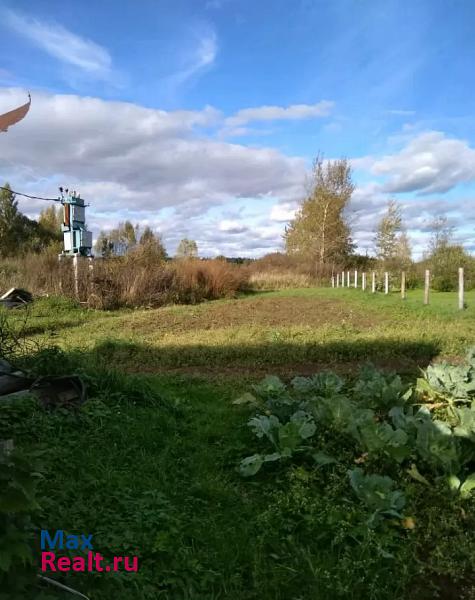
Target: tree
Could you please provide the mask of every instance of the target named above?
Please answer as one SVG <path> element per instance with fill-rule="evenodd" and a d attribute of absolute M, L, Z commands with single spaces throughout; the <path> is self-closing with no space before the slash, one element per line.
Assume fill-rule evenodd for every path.
<path fill-rule="evenodd" d="M 185 238 L 180 241 L 180 242 L 177 248 L 176 255 L 177 258 L 195 258 L 198 254 L 198 249 L 196 241 Z"/>
<path fill-rule="evenodd" d="M 451 291 L 457 289 L 458 281 L 458 268 L 463 267 L 469 280 L 473 277 L 474 269 L 474 259 L 465 250 L 462 245 L 453 243 L 453 228 L 449 225 L 447 217 L 439 216 L 431 224 L 432 233 L 425 256 L 426 266 L 431 270 L 432 280 L 432 286 L 439 291 Z"/>
<path fill-rule="evenodd" d="M 377 230 L 375 240 L 376 252 L 377 258 L 386 262 L 396 257 L 399 241 L 398 235 L 402 228 L 402 220 L 400 207 L 394 200 L 390 200 L 387 207 L 387 211 L 380 221 Z"/>
<path fill-rule="evenodd" d="M 396 254 L 395 258 L 397 262 L 399 267 L 403 270 L 407 269 L 411 266 L 412 262 L 412 252 L 410 240 L 406 231 L 403 230 L 400 234 L 397 241 Z"/>
<path fill-rule="evenodd" d="M 4 189 L 0 189 L 0 256 L 4 257 L 14 255 L 21 255 L 27 252 L 38 253 L 49 247 L 53 247 L 60 241 L 60 234 L 54 232 L 42 224 L 23 215 L 18 209 L 18 204 L 14 194 L 8 184 L 5 184 Z"/>
<path fill-rule="evenodd" d="M 156 241 L 156 237 L 155 234 L 151 228 L 147 225 L 144 229 L 141 235 L 139 242 L 140 245 L 145 245 L 149 243 L 152 243 Z"/>
<path fill-rule="evenodd" d="M 95 249 L 96 253 L 105 258 L 112 256 L 114 253 L 114 242 L 110 239 L 110 235 L 105 232 L 102 229 L 99 234 L 95 243 Z"/>
<path fill-rule="evenodd" d="M 352 242 L 350 229 L 345 213 L 354 190 L 352 179 L 351 167 L 346 159 L 325 162 L 318 155 L 314 162 L 310 187 L 307 197 L 302 203 L 295 217 L 287 226 L 284 237 L 287 253 L 309 258 L 316 261 L 318 271 L 325 264 L 334 264 L 343 260 L 353 252 L 355 246 Z"/>
<path fill-rule="evenodd" d="M 50 232 L 61 239 L 61 227 L 63 220 L 63 208 L 61 207 L 56 208 L 54 204 L 41 210 L 38 221 L 39 225 L 45 230 Z"/>
<path fill-rule="evenodd" d="M 0 189 L 0 255 L 3 257 L 9 256 L 19 252 L 22 244 L 25 240 L 25 233 L 23 230 L 22 216 L 18 209 L 18 203 L 8 183 L 4 185 L 4 189 Z"/>
<path fill-rule="evenodd" d="M 132 248 L 136 245 L 137 241 L 136 236 L 136 229 L 139 227 L 135 228 L 134 227 L 131 222 L 127 220 L 122 226 L 119 225 L 121 236 L 126 245 L 128 250 Z"/>
<path fill-rule="evenodd" d="M 152 229 L 148 226 L 146 226 L 141 234 L 137 250 L 148 257 L 158 260 L 165 260 L 167 257 L 167 253 L 160 236 L 154 233 Z"/>
<path fill-rule="evenodd" d="M 49 245 L 51 250 L 57 253 L 61 252 L 63 236 L 61 231 L 61 227 L 63 222 L 63 207 L 59 205 L 57 209 L 54 204 L 52 204 L 41 211 L 39 217 L 38 222 L 39 226 L 50 239 Z"/>
<path fill-rule="evenodd" d="M 434 219 L 430 225 L 432 232 L 431 239 L 430 237 L 428 248 L 426 255 L 431 256 L 450 245 L 453 237 L 453 228 L 448 223 L 447 217 L 443 216 L 439 216 Z"/>

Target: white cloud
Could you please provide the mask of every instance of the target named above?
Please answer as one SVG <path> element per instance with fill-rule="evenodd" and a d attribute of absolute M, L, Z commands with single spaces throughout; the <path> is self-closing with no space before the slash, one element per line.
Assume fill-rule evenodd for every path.
<path fill-rule="evenodd" d="M 229 220 L 225 219 L 220 222 L 218 226 L 219 231 L 231 234 L 236 234 L 243 233 L 248 231 L 248 227 L 243 223 L 236 220 Z"/>
<path fill-rule="evenodd" d="M 334 106 L 334 102 L 323 100 L 313 105 L 303 104 L 292 105 L 287 107 L 275 106 L 264 106 L 251 108 L 241 109 L 234 115 L 226 119 L 226 126 L 231 127 L 240 127 L 254 121 L 292 120 L 297 120 L 320 117 L 324 117 L 329 115 Z"/>
<path fill-rule="evenodd" d="M 286 202 L 284 203 L 278 203 L 272 206 L 269 219 L 276 222 L 283 222 L 287 223 L 294 218 L 297 207 L 297 202 Z"/>
<path fill-rule="evenodd" d="M 223 120 L 222 113 L 211 107 L 193 111 L 168 111 L 150 109 L 134 104 L 68 95 L 54 95 L 33 92 L 31 111 L 25 119 L 0 138 L 0 172 L 3 181 L 9 181 L 15 189 L 36 195 L 55 196 L 58 184 L 76 188 L 92 205 L 88 212 L 88 222 L 94 231 L 127 218 L 157 227 L 164 237 L 169 251 L 173 253 L 182 236 L 196 239 L 203 255 L 219 254 L 257 256 L 281 247 L 284 226 L 293 216 L 299 200 L 305 195 L 305 181 L 308 165 L 301 157 L 289 157 L 272 148 L 255 148 L 200 135 L 200 128 L 217 131 Z M 433 167 L 429 178 L 415 191 L 425 191 L 435 186 L 442 188 L 469 180 L 474 151 L 463 141 L 432 133 L 404 141 L 405 147 L 398 153 L 380 158 L 368 157 L 352 161 L 366 182 L 356 188 L 349 214 L 360 251 L 371 250 L 374 232 L 395 184 L 414 180 L 420 167 Z M 438 214 L 448 214 L 457 229 L 457 239 L 474 249 L 475 204 L 470 197 L 458 202 L 439 197 L 403 196 L 403 216 L 418 256 L 427 242 L 429 222 Z M 0 113 L 24 103 L 25 90 L 0 88 Z M 21 208 L 34 216 L 45 204 L 40 202 L 21 202 Z M 372 170 L 380 176 L 369 182 L 367 176 Z M 380 178 L 387 178 L 388 184 L 381 184 Z"/>
<path fill-rule="evenodd" d="M 254 148 L 200 136 L 196 128 L 214 127 L 220 123 L 220 112 L 210 106 L 198 111 L 166 111 L 150 109 L 128 103 L 107 101 L 70 95 L 51 95 L 34 92 L 29 116 L 9 132 L 0 142 L 8 139 L 8 144 L 0 143 L 0 170 L 3 180 L 9 180 L 14 188 L 37 195 L 55 196 L 58 184 L 77 189 L 92 204 L 87 221 L 96 229 L 107 222 L 112 224 L 132 213 L 134 220 L 150 219 L 153 223 L 163 210 L 172 211 L 173 215 L 162 230 L 172 250 L 176 232 L 217 243 L 228 249 L 232 238 L 246 246 L 244 224 L 233 216 L 224 217 L 220 227 L 216 224 L 208 230 L 205 223 L 209 209 L 220 205 L 234 207 L 238 197 L 257 206 L 261 198 L 266 207 L 270 200 L 286 202 L 301 197 L 307 165 L 303 158 L 289 157 L 272 148 Z M 17 89 L 0 89 L 0 112 L 24 102 L 25 91 Z M 28 212 L 37 212 L 42 204 L 28 204 Z M 261 241 L 253 234 L 252 239 L 267 246 L 268 240 Z"/>
<path fill-rule="evenodd" d="M 408 192 L 431 193 L 447 192 L 458 184 L 475 180 L 475 149 L 471 148 L 465 140 L 447 138 L 443 132 L 430 131 L 421 134 L 409 141 L 405 147 L 398 153 L 374 160 L 370 168 L 373 174 L 387 176 L 388 180 L 384 185 L 384 190 L 390 193 Z"/>
<path fill-rule="evenodd" d="M 170 77 L 170 83 L 174 86 L 183 84 L 189 80 L 194 78 L 208 69 L 214 64 L 218 53 L 218 45 L 216 32 L 207 26 L 204 31 L 194 31 L 192 37 L 194 40 L 194 45 L 184 58 L 182 67 Z"/>
<path fill-rule="evenodd" d="M 386 111 L 384 111 L 388 114 L 395 116 L 412 116 L 416 114 L 417 113 L 413 110 L 399 109 L 390 109 Z"/>
<path fill-rule="evenodd" d="M 12 11 L 4 11 L 6 23 L 18 34 L 28 39 L 34 44 L 61 62 L 74 66 L 90 75 L 105 79 L 110 78 L 112 62 L 109 52 L 103 47 L 89 39 L 80 36 L 55 23 L 46 23 L 30 17 L 21 15 Z"/>

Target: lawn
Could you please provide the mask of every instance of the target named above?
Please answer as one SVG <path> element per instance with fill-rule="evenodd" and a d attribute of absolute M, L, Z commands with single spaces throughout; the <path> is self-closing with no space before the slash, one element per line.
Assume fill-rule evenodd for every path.
<path fill-rule="evenodd" d="M 396 464 L 383 453 L 368 456 L 333 426 L 316 431 L 315 440 L 326 454 L 338 457 L 335 463 L 316 468 L 305 452 L 297 450 L 295 456 L 266 465 L 255 476 L 243 477 L 237 468 L 245 456 L 266 451 L 264 439 L 256 439 L 246 422 L 256 413 L 255 407 L 232 403 L 267 374 L 279 374 L 286 383 L 295 375 L 308 375 L 330 368 L 346 378 L 342 393 L 366 406 L 353 390 L 359 367 L 366 361 L 403 373 L 401 387 L 415 381 L 419 367 L 444 357 L 460 361 L 475 338 L 475 292 L 467 294 L 467 310 L 458 312 L 456 294 L 432 294 L 430 306 L 422 306 L 422 292 L 412 290 L 405 302 L 395 294 L 370 296 L 358 290 L 305 289 L 263 293 L 198 305 L 104 313 L 77 308 L 63 300 L 42 300 L 33 306 L 26 322 L 18 312 L 12 318 L 40 346 L 56 344 L 61 350 L 45 350 L 29 364 L 42 373 L 80 371 L 88 377 L 91 398 L 78 414 L 27 409 L 13 413 L 16 434 L 23 449 L 44 449 L 37 528 L 94 534 L 94 549 L 106 555 L 139 555 L 139 573 L 60 574 L 59 580 L 96 599 L 247 600 L 370 600 L 475 598 L 473 566 L 475 555 L 473 498 L 461 499 L 448 489 L 440 475 L 421 459 L 417 463 L 430 485 L 417 482 L 406 473 L 412 459 Z M 393 477 L 404 490 L 407 502 L 400 516 L 386 517 L 376 526 L 368 526 L 368 511 L 348 484 L 348 470 L 360 467 Z M 415 528 L 400 525 L 409 516 L 416 524 Z M 386 418 L 378 406 L 378 421 Z"/>

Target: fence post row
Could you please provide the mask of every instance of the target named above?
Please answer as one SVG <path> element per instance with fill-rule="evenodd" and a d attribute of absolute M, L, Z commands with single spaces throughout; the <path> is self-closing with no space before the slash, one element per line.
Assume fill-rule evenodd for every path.
<path fill-rule="evenodd" d="M 464 293 L 464 268 L 458 268 L 458 307 L 461 311 L 465 308 Z M 430 270 L 426 269 L 424 273 L 424 305 L 429 305 L 430 301 L 430 285 L 431 279 L 430 274 Z M 401 271 L 401 299 L 407 300 L 407 280 L 405 271 Z M 345 280 L 345 271 L 341 271 L 341 287 L 346 287 L 350 288 L 351 284 L 350 279 L 350 271 L 346 270 L 346 283 Z M 389 272 L 384 272 L 384 291 L 385 295 L 389 295 Z M 376 272 L 372 270 L 371 277 L 371 291 L 374 295 L 376 291 Z M 367 285 L 367 272 L 361 272 L 361 289 L 365 292 Z M 340 273 L 337 273 L 335 278 L 334 274 L 331 279 L 332 287 L 340 287 Z M 354 269 L 354 288 L 358 289 L 358 270 Z M 75 271 L 77 271 L 77 263 L 74 261 Z M 78 294 L 76 281 L 76 294 Z"/>

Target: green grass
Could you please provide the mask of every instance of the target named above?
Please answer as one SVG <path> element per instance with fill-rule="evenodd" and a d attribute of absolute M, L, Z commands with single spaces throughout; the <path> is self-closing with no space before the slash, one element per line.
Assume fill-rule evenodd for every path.
<path fill-rule="evenodd" d="M 419 364 L 425 364 L 436 357 L 454 357 L 463 355 L 467 346 L 475 341 L 475 292 L 467 293 L 468 309 L 458 311 L 456 293 L 432 293 L 430 306 L 423 306 L 420 290 L 409 292 L 407 301 L 402 301 L 397 294 L 371 294 L 351 289 L 302 289 L 256 294 L 235 300 L 222 300 L 194 306 L 174 306 L 151 310 L 120 311 L 107 313 L 42 302 L 32 308 L 25 330 L 37 339 L 45 336 L 66 350 L 78 350 L 90 354 L 95 362 L 102 360 L 129 371 L 144 372 L 158 372 L 177 368 L 221 372 L 282 370 L 297 373 L 310 370 L 324 363 L 337 367 L 343 363 L 371 360 L 380 363 L 384 361 L 400 369 L 412 368 Z"/>
<path fill-rule="evenodd" d="M 256 446 L 245 422 L 253 411 L 230 403 L 262 375 L 280 371 L 286 376 L 317 371 L 327 365 L 351 372 L 367 359 L 403 370 L 411 378 L 417 367 L 439 357 L 461 357 L 475 337 L 475 292 L 467 294 L 467 311 L 457 311 L 455 294 L 432 294 L 430 306 L 422 306 L 421 291 L 411 291 L 403 303 L 396 294 L 371 296 L 356 290 L 306 289 L 255 294 L 234 300 L 148 310 L 102 312 L 86 310 L 56 299 L 44 300 L 32 306 L 25 330 L 33 341 L 43 344 L 45 338 L 63 348 L 64 354 L 47 353 L 29 365 L 44 372 L 84 371 L 90 380 L 90 399 L 79 415 L 36 412 L 16 425 L 21 447 L 44 448 L 44 479 L 41 484 L 39 527 L 94 534 L 95 549 L 105 554 L 139 554 L 139 574 L 61 575 L 60 580 L 99 600 L 165 598 L 169 600 L 416 600 L 437 598 L 433 586 L 440 585 L 447 600 L 452 597 L 474 598 L 471 579 L 475 550 L 470 530 L 473 525 L 473 507 L 456 507 L 442 487 L 416 489 L 411 502 L 419 520 L 417 530 L 402 537 L 389 529 L 382 543 L 378 533 L 354 534 L 349 521 L 364 519 L 348 488 L 345 468 L 323 473 L 303 463 L 276 467 L 252 479 L 243 479 L 236 470 L 240 460 Z M 18 328 L 23 315 L 11 312 Z"/>

